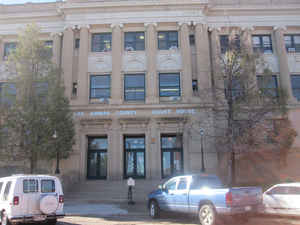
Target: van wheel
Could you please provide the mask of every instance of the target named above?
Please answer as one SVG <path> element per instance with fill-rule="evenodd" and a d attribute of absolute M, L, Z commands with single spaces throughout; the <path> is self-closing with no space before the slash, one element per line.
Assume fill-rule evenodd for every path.
<path fill-rule="evenodd" d="M 159 218 L 160 214 L 160 210 L 158 205 L 156 201 L 152 200 L 150 203 L 149 208 L 149 213 L 150 217 L 152 217 L 154 219 Z"/>
<path fill-rule="evenodd" d="M 205 204 L 200 207 L 198 215 L 200 224 L 203 225 L 215 225 L 216 223 L 216 213 L 212 205 L 208 204 Z"/>
<path fill-rule="evenodd" d="M 57 221 L 57 219 L 50 219 L 48 220 L 47 220 L 46 224 L 49 225 L 56 225 Z"/>
<path fill-rule="evenodd" d="M 10 223 L 7 216 L 4 212 L 2 212 L 1 217 L 1 225 L 10 225 Z"/>

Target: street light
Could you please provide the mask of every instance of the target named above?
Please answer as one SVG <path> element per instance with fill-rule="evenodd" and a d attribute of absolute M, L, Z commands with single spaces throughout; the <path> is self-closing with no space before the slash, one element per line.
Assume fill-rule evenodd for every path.
<path fill-rule="evenodd" d="M 55 174 L 60 174 L 59 163 L 59 151 L 60 150 L 56 149 L 56 145 L 57 133 L 55 129 L 53 136 L 53 137 L 55 141 L 54 143 L 55 147 L 56 152 L 57 150 L 56 155 L 57 153 L 56 157 L 57 161 L 56 166 Z"/>
<path fill-rule="evenodd" d="M 201 172 L 205 172 L 204 159 L 203 144 L 204 129 L 202 128 L 200 128 L 201 143 L 201 162 L 202 166 L 201 168 Z"/>

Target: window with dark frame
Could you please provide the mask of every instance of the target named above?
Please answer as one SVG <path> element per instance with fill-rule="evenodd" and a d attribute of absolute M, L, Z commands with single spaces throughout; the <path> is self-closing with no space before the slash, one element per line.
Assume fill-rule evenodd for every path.
<path fill-rule="evenodd" d="M 287 52 L 295 52 L 299 53 L 300 51 L 300 34 L 290 34 L 288 35 L 284 35 L 285 43 L 286 48 Z"/>
<path fill-rule="evenodd" d="M 124 50 L 129 51 L 144 51 L 145 49 L 145 33 L 143 32 L 127 32 L 125 33 Z"/>
<path fill-rule="evenodd" d="M 234 49 L 239 51 L 240 49 L 240 36 L 238 35 L 231 36 L 231 40 L 229 37 L 229 35 L 221 35 L 219 36 L 220 40 L 221 54 L 225 54 L 229 49 L 230 48 Z"/>
<path fill-rule="evenodd" d="M 92 52 L 104 52 L 111 51 L 112 45 L 112 34 L 110 33 L 97 33 L 93 34 L 92 35 Z"/>
<path fill-rule="evenodd" d="M 23 192 L 26 193 L 33 193 L 38 192 L 38 180 L 32 179 L 25 179 L 27 180 L 23 180 Z"/>
<path fill-rule="evenodd" d="M 189 42 L 191 46 L 194 46 L 195 44 L 195 35 L 194 34 L 190 34 L 189 37 Z"/>
<path fill-rule="evenodd" d="M 80 40 L 81 39 L 77 38 L 75 40 L 75 47 L 74 45 L 75 49 L 79 49 L 80 47 Z"/>
<path fill-rule="evenodd" d="M 243 99 L 243 98 L 245 95 L 245 90 L 243 85 L 243 81 L 239 80 L 237 77 L 233 77 L 230 85 L 229 81 L 226 79 L 224 80 L 225 92 L 225 97 L 228 98 L 230 97 L 229 93 L 231 92 L 232 99 L 236 101 L 239 100 Z M 231 87 L 231 90 L 230 89 Z"/>
<path fill-rule="evenodd" d="M 271 35 L 252 35 L 252 40 L 253 50 L 256 52 L 269 53 L 273 53 L 272 44 L 272 42 Z"/>
<path fill-rule="evenodd" d="M 49 55 L 52 56 L 53 54 L 53 41 L 52 40 L 48 40 L 44 42 L 44 44 L 46 48 Z"/>
<path fill-rule="evenodd" d="M 264 96 L 271 97 L 275 97 L 277 98 L 279 94 L 278 91 L 278 85 L 277 76 L 275 75 L 257 75 L 257 82 L 258 88 L 262 91 Z"/>
<path fill-rule="evenodd" d="M 178 48 L 178 32 L 176 31 L 159 31 L 158 34 L 158 49 L 161 50 L 168 50 L 172 48 Z"/>
<path fill-rule="evenodd" d="M 144 101 L 145 99 L 145 75 L 143 74 L 125 74 L 124 79 L 124 93 L 125 101 Z"/>
<path fill-rule="evenodd" d="M 145 151 L 146 147 L 145 140 L 145 136 L 143 135 L 136 135 L 138 136 L 132 135 L 134 136 L 130 135 L 128 136 L 124 136 L 124 177 L 126 178 L 130 177 L 137 178 L 145 178 L 145 167 L 146 163 L 145 156 Z"/>
<path fill-rule="evenodd" d="M 182 135 L 180 134 L 174 135 L 162 134 L 161 137 L 161 147 L 162 173 L 162 177 L 165 178 L 176 175 L 180 175 L 183 171 L 183 150 Z"/>
<path fill-rule="evenodd" d="M 291 75 L 291 79 L 292 91 L 295 98 L 299 101 L 300 101 L 300 75 Z"/>
<path fill-rule="evenodd" d="M 17 90 L 16 89 L 16 85 L 13 83 L 9 83 L 4 82 L 0 83 L 0 104 L 10 106 L 14 103 L 15 103 L 16 99 Z"/>
<path fill-rule="evenodd" d="M 9 43 L 4 43 L 4 55 L 3 55 L 5 60 L 7 59 L 10 53 L 16 49 L 17 43 L 15 42 L 7 42 Z"/>
<path fill-rule="evenodd" d="M 192 80 L 192 86 L 193 92 L 198 92 L 198 80 Z"/>
<path fill-rule="evenodd" d="M 90 99 L 102 99 L 100 98 L 106 99 L 110 98 L 110 83 L 111 83 L 110 79 L 110 75 L 91 75 L 90 78 Z"/>
<path fill-rule="evenodd" d="M 48 179 L 50 180 L 41 180 L 41 192 L 44 193 L 51 193 L 55 192 L 55 181 L 53 180 Z"/>
<path fill-rule="evenodd" d="M 221 52 L 223 54 L 227 53 L 226 52 L 229 48 L 229 36 L 227 35 L 221 35 L 219 36 L 220 40 L 220 44 Z"/>
<path fill-rule="evenodd" d="M 159 91 L 160 97 L 170 97 L 175 96 L 179 97 L 181 95 L 180 90 L 180 74 L 178 73 L 160 73 L 159 76 Z"/>

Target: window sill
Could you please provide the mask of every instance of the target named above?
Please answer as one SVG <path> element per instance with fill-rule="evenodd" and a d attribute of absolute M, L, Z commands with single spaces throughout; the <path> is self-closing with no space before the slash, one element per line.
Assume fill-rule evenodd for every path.
<path fill-rule="evenodd" d="M 109 104 L 110 103 L 110 99 L 106 99 L 102 98 L 104 99 L 89 99 L 89 104 Z"/>

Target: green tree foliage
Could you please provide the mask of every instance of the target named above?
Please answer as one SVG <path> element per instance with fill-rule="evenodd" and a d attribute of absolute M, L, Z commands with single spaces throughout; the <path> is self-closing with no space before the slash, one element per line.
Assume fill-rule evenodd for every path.
<path fill-rule="evenodd" d="M 8 157 L 18 160 L 27 160 L 30 164 L 30 172 L 33 173 L 36 169 L 36 163 L 39 158 L 46 158 L 50 159 L 55 158 L 57 151 L 62 158 L 67 158 L 72 150 L 75 134 L 73 122 L 68 100 L 64 95 L 64 89 L 61 78 L 61 72 L 52 61 L 52 49 L 46 46 L 44 41 L 39 40 L 40 33 L 39 28 L 35 25 L 29 25 L 19 34 L 16 50 L 11 53 L 9 57 L 8 64 L 10 78 L 9 82 L 15 84 L 17 92 L 15 100 L 10 102 L 7 108 L 7 113 L 4 114 L 3 125 L 7 139 L 2 148 L 2 153 Z M 57 138 L 53 138 L 53 133 L 57 133 Z"/>

